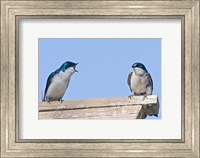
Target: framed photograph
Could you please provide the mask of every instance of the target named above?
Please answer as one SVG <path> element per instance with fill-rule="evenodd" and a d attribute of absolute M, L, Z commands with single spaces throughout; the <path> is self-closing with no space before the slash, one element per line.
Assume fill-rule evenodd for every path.
<path fill-rule="evenodd" d="M 38 42 L 39 75 L 38 79 L 39 87 L 38 94 L 39 106 L 39 119 L 133 119 L 137 118 L 156 119 L 162 118 L 157 106 L 161 108 L 161 104 L 159 105 L 158 100 L 161 102 L 161 38 L 140 38 L 137 35 L 137 38 L 65 38 L 40 38 Z M 110 24 L 104 20 L 84 20 L 77 26 L 81 29 L 85 24 L 89 25 L 87 28 L 91 26 L 90 30 L 94 29 L 97 22 L 108 28 Z M 137 74 L 136 78 L 144 79 L 144 83 L 140 84 L 140 79 L 137 84 L 133 84 L 136 91 L 132 97 L 132 86 L 127 83 L 131 83 L 131 74 L 138 69 L 141 69 L 141 76 Z M 128 26 L 133 25 L 139 25 L 139 21 L 115 20 L 115 26 L 120 25 Z M 73 24 L 76 25 L 77 20 L 67 20 L 60 20 L 66 28 Z M 142 102 L 149 102 L 151 106 L 146 104 L 147 107 L 142 108 Z M 28 22 L 23 21 L 24 27 L 30 28 Z M 153 56 L 156 62 L 152 62 L 148 57 Z M 134 71 L 132 72 L 132 65 L 135 65 Z M 151 94 L 157 94 L 158 98 L 155 96 L 151 96 Z M 38 32 L 32 28 L 31 32 Z M 179 31 L 177 36 L 181 37 Z M 31 82 L 31 78 L 26 80 Z M 144 68 L 139 68 L 139 66 L 143 66 Z M 114 22 L 112 19 L 109 23 Z M 69 36 L 68 32 L 65 37 Z M 139 103 L 135 103 L 137 99 Z M 62 84 L 61 88 L 57 89 Z M 23 46 L 28 45 L 24 43 Z M 103 33 L 100 34 L 103 37 Z M 53 68 L 57 66 L 59 68 Z M 31 77 L 38 75 L 36 74 Z M 74 62 L 74 60 L 79 62 Z M 147 71 L 147 66 L 149 67 Z"/>
<path fill-rule="evenodd" d="M 182 157 L 199 158 L 199 152 L 199 82 L 199 0 L 191 1 L 91 1 L 50 1 L 46 0 L 24 1 L 14 1 L 6 0 L 1 2 L 1 145 L 1 157 Z"/>

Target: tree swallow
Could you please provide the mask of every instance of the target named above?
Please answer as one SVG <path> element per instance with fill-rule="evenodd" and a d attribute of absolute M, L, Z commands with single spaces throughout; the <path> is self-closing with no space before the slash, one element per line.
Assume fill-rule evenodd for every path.
<path fill-rule="evenodd" d="M 128 97 L 130 98 L 135 95 L 135 96 L 144 95 L 144 99 L 148 96 L 146 95 L 151 95 L 153 91 L 153 82 L 151 76 L 148 72 L 145 66 L 141 63 L 137 62 L 132 65 L 133 71 L 129 73 L 127 82 L 132 93 L 133 94 Z M 145 107 L 148 108 L 148 107 L 149 106 Z M 155 116 L 157 116 L 156 114 Z"/>
<path fill-rule="evenodd" d="M 76 72 L 78 72 L 75 68 L 78 63 L 75 63 L 68 61 L 64 63 L 63 63 L 60 68 L 59 68 L 55 71 L 51 73 L 48 77 L 45 90 L 43 101 L 49 101 L 47 102 L 54 101 L 61 101 L 62 103 L 62 97 L 63 97 L 65 92 L 68 87 L 70 80 L 71 76 Z"/>

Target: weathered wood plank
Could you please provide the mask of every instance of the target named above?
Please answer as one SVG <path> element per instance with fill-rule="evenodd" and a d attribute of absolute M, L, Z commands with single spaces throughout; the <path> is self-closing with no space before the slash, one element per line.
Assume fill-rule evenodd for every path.
<path fill-rule="evenodd" d="M 101 98 L 95 99 L 77 100 L 71 100 L 63 101 L 62 103 L 58 101 L 54 101 L 50 103 L 45 102 L 41 102 L 39 105 L 39 111 L 46 111 L 58 109 L 66 109 L 66 110 L 70 109 L 74 109 L 91 108 L 105 107 L 112 106 L 110 107 L 117 106 L 134 105 L 143 104 L 141 105 L 153 104 L 157 104 L 157 96 L 153 95 L 146 97 L 143 101 L 143 96 L 133 96 L 130 100 L 128 97 L 114 98 Z"/>
<path fill-rule="evenodd" d="M 131 99 L 127 97 L 115 98 L 100 98 L 96 99 L 76 100 L 69 100 L 61 102 L 56 101 L 50 102 L 52 103 L 43 102 L 39 104 L 39 119 L 134 119 L 138 119 L 142 118 L 147 114 L 158 114 L 159 103 L 158 102 L 158 98 L 156 95 L 153 95 L 149 96 L 144 99 L 143 96 L 133 96 Z M 147 106 L 148 104 L 148 108 L 146 108 Z"/>
<path fill-rule="evenodd" d="M 118 107 L 100 108 L 81 109 L 75 110 L 59 110 L 53 111 L 41 112 L 39 116 L 39 119 L 134 119 L 138 116 L 138 112 L 141 110 L 142 106 L 140 105 L 136 105 L 134 106 L 128 106 Z"/>

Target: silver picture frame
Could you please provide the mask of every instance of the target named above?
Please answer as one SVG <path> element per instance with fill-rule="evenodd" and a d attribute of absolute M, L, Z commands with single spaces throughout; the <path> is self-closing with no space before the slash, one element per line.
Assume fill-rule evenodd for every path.
<path fill-rule="evenodd" d="M 152 1 L 111 1 L 113 0 L 105 1 L 98 0 L 92 1 L 78 1 L 72 0 L 66 1 L 32 0 L 34 1 L 24 0 L 1 0 L 1 78 L 1 157 L 179 157 L 198 158 L 200 145 L 199 132 L 199 113 L 200 109 L 199 102 L 200 95 L 199 76 L 199 10 L 200 5 L 199 0 L 192 1 L 188 0 L 183 1 L 179 0 L 164 1 L 160 0 Z M 76 19 L 117 19 L 121 18 L 136 19 L 181 19 L 181 30 L 182 34 L 181 45 L 181 132 L 181 139 L 165 139 L 161 140 L 149 139 L 148 140 L 122 139 L 113 140 L 107 139 L 89 139 L 83 140 L 61 139 L 57 140 L 53 139 L 40 139 L 36 140 L 30 139 L 19 139 L 19 58 L 19 20 L 24 18 L 29 19 L 61 19 L 65 18 Z"/>

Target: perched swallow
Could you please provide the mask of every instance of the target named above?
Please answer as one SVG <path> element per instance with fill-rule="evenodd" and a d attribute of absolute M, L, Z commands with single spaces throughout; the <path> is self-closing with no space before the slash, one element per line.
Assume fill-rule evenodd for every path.
<path fill-rule="evenodd" d="M 45 90 L 43 101 L 49 101 L 47 102 L 54 101 L 61 101 L 62 103 L 62 97 L 64 96 L 65 92 L 68 87 L 70 80 L 71 76 L 76 72 L 78 72 L 75 68 L 78 63 L 75 63 L 68 61 L 64 63 L 63 63 L 60 68 L 59 68 L 55 71 L 51 73 L 48 77 Z"/>
<path fill-rule="evenodd" d="M 135 95 L 136 96 L 142 95 L 144 96 L 144 100 L 147 96 L 147 95 L 151 95 L 153 91 L 153 82 L 151 76 L 148 72 L 145 66 L 141 63 L 135 63 L 132 65 L 133 71 L 129 73 L 127 82 L 132 93 L 133 94 L 128 97 L 130 98 Z M 156 114 L 155 116 L 157 116 Z"/>

